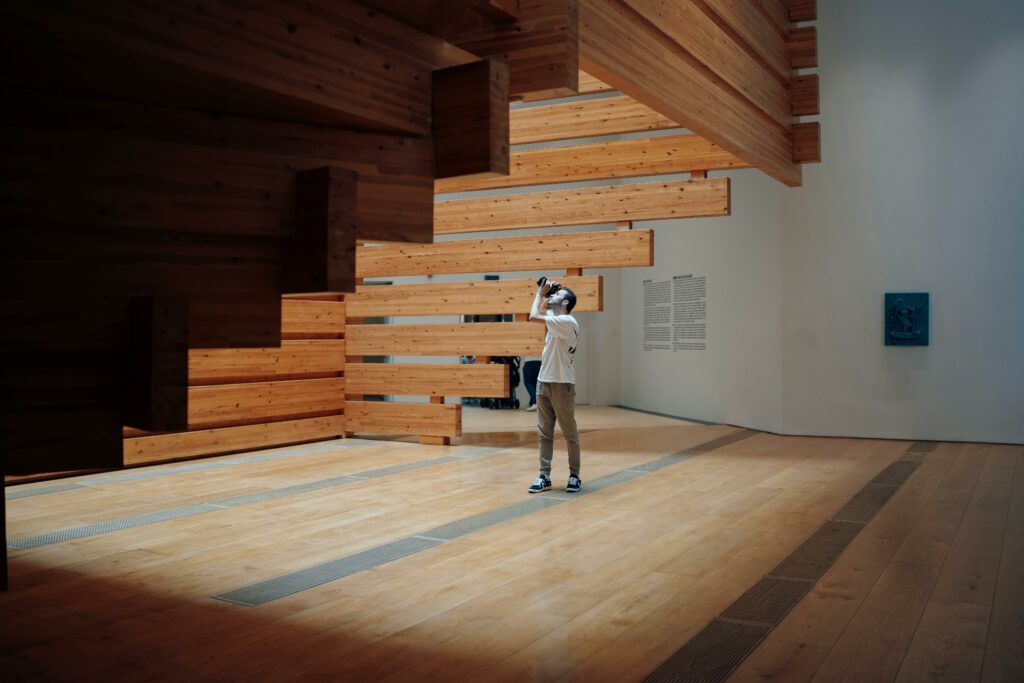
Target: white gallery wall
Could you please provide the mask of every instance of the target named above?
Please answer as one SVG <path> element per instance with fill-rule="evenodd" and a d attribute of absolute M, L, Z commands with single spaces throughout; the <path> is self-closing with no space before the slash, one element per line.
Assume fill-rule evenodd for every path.
<path fill-rule="evenodd" d="M 804 187 L 789 189 L 755 171 L 733 172 L 731 218 L 656 222 L 655 268 L 621 275 L 621 404 L 641 409 L 792 434 L 1024 442 L 1024 2 L 1009 0 L 857 0 L 818 0 L 823 164 L 804 166 Z M 643 281 L 690 273 L 707 276 L 707 351 L 643 351 Z M 883 294 L 902 291 L 931 293 L 930 347 L 884 347 Z"/>

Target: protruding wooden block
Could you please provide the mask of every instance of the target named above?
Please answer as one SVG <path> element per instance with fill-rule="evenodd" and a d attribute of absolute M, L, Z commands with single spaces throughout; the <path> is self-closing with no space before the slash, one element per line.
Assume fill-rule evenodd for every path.
<path fill-rule="evenodd" d="M 130 335 L 128 387 L 124 400 L 124 421 L 126 425 L 152 431 L 168 431 L 186 429 L 188 422 L 188 308 L 186 296 L 167 294 L 135 297 L 130 302 Z"/>
<path fill-rule="evenodd" d="M 817 67 L 817 39 L 816 26 L 794 28 L 789 35 L 788 46 L 790 64 L 793 69 Z"/>
<path fill-rule="evenodd" d="M 792 112 L 794 116 L 816 115 L 820 113 L 819 94 L 819 74 L 808 74 L 794 77 L 791 82 L 789 88 L 792 100 Z"/>
<path fill-rule="evenodd" d="M 435 178 L 443 178 L 471 175 L 507 174 L 509 170 L 509 148 L 508 67 L 496 60 L 482 60 L 477 62 L 448 68 L 433 72 L 433 117 L 432 128 L 435 151 Z"/>
<path fill-rule="evenodd" d="M 294 233 L 288 243 L 284 281 L 284 292 L 314 292 L 319 291 L 350 292 L 355 290 L 356 194 L 356 172 L 338 167 L 323 167 L 299 172 L 296 178 L 296 212 Z"/>
<path fill-rule="evenodd" d="M 788 7 L 789 18 L 792 22 L 813 21 L 817 19 L 816 0 L 785 0 Z"/>
<path fill-rule="evenodd" d="M 820 136 L 820 122 L 808 122 L 794 125 L 792 129 L 794 149 L 794 160 L 798 163 L 821 163 Z"/>

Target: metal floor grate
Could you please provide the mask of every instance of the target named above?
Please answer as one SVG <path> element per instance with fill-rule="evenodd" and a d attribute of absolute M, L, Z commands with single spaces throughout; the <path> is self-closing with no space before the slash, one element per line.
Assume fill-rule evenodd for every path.
<path fill-rule="evenodd" d="M 733 623 L 716 619 L 710 623 L 645 679 L 645 683 L 658 683 L 670 681 L 683 681 L 687 683 L 716 683 L 725 679 L 761 642 L 771 630 L 769 626 Z"/>
<path fill-rule="evenodd" d="M 227 592 L 213 597 L 221 600 L 245 606 L 257 606 L 306 590 L 441 544 L 442 541 L 417 537 L 403 539 L 312 567 Z"/>
<path fill-rule="evenodd" d="M 646 681 L 679 681 L 687 683 L 722 683 L 747 658 L 835 562 L 857 534 L 920 465 L 923 456 L 918 443 L 910 447 L 904 457 L 890 464 L 786 558 L 735 601 L 648 677 Z"/>
<path fill-rule="evenodd" d="M 338 559 L 328 563 L 218 595 L 213 598 L 248 606 L 255 606 L 368 569 L 418 551 L 414 549 L 392 556 L 389 549 L 395 547 L 406 549 L 417 544 L 424 544 L 421 549 L 426 549 L 492 526 L 577 499 L 588 492 L 592 493 L 642 476 L 648 471 L 683 461 L 701 453 L 725 446 L 756 434 L 754 430 L 744 430 L 696 447 L 679 454 L 663 457 L 633 468 L 601 477 L 586 483 L 581 493 L 569 494 L 552 492 L 546 495 L 540 495 L 423 531 L 374 549 Z"/>

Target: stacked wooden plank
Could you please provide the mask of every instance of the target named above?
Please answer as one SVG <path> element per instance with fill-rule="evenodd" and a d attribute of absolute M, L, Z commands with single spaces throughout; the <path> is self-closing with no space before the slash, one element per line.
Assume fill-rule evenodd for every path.
<path fill-rule="evenodd" d="M 508 160 L 507 99 L 573 92 L 578 78 L 576 0 L 483 1 L 417 0 L 273 0 L 190 2 L 175 0 L 90 2 L 69 0 L 56 9 L 36 3 L 6 3 L 0 8 L 5 102 L 0 127 L 5 153 L 0 161 L 0 198 L 5 208 L 5 250 L 0 250 L 5 336 L 0 343 L 0 446 L 8 472 L 23 473 L 121 465 L 121 425 L 161 432 L 186 428 L 188 348 L 275 347 L 281 343 L 281 293 L 352 290 L 356 239 L 425 243 L 432 241 L 432 185 L 436 176 L 505 173 Z"/>
<path fill-rule="evenodd" d="M 276 347 L 253 348 L 194 349 L 189 352 L 188 369 L 189 377 L 187 431 L 152 433 L 126 427 L 124 443 L 124 464 L 133 465 L 339 437 L 345 432 L 345 304 L 337 300 L 310 300 L 288 297 L 282 303 L 281 345 Z"/>

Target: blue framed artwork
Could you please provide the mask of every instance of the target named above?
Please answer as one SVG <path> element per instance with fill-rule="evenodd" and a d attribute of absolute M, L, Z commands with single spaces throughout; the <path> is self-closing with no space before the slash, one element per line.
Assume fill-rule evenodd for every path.
<path fill-rule="evenodd" d="M 885 293 L 885 345 L 908 346 L 929 346 L 929 293 Z"/>

